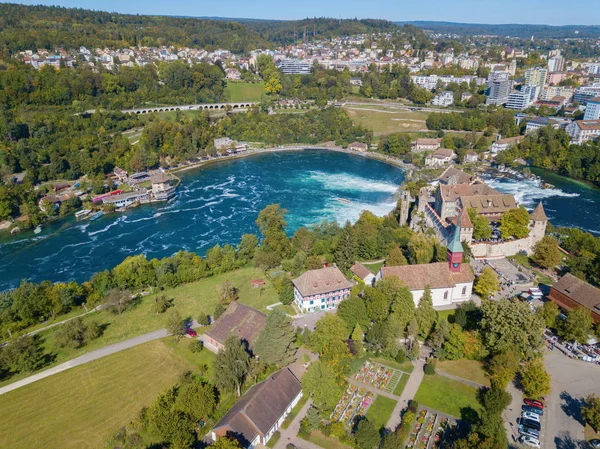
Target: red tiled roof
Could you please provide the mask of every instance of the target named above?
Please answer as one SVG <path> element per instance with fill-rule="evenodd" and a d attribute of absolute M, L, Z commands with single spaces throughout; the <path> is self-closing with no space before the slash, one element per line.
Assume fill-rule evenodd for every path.
<path fill-rule="evenodd" d="M 361 263 L 360 262 L 356 262 L 350 269 L 352 273 L 353 273 L 363 280 L 370 274 L 372 274 L 372 272 Z"/>
<path fill-rule="evenodd" d="M 266 315 L 251 307 L 242 304 L 234 300 L 226 310 L 215 322 L 210 330 L 205 334 L 223 345 L 228 337 L 233 334 L 241 340 L 247 341 L 250 349 L 258 337 L 265 325 Z"/>

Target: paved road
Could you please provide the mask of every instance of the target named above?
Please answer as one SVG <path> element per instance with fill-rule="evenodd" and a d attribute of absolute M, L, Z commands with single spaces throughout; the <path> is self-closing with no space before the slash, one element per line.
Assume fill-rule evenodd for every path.
<path fill-rule="evenodd" d="M 414 369 L 410 376 L 398 401 L 396 406 L 393 411 L 392 415 L 388 421 L 386 427 L 394 431 L 399 425 L 401 421 L 401 411 L 408 406 L 408 402 L 413 399 L 424 377 L 424 363 L 421 359 L 414 362 Z"/>
<path fill-rule="evenodd" d="M 322 449 L 321 447 L 297 437 L 297 434 L 299 430 L 301 421 L 305 416 L 313 401 L 309 400 L 303 407 L 287 429 L 280 428 L 281 437 L 275 445 L 273 449 L 285 449 L 285 447 L 288 443 L 292 443 L 299 449 Z"/>

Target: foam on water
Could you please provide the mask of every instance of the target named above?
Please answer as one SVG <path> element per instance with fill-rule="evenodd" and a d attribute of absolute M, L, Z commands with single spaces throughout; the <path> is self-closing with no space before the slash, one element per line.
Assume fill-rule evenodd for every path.
<path fill-rule="evenodd" d="M 518 204 L 522 204 L 529 209 L 533 209 L 539 201 L 548 198 L 558 197 L 571 198 L 578 197 L 579 193 L 567 193 L 557 188 L 542 188 L 540 182 L 536 180 L 496 178 L 488 177 L 483 177 L 486 183 L 495 189 L 503 193 L 513 194 Z"/>
<path fill-rule="evenodd" d="M 300 181 L 316 183 L 320 184 L 321 188 L 326 190 L 340 192 L 371 192 L 394 193 L 398 190 L 398 185 L 391 183 L 378 181 L 347 173 L 328 173 L 321 171 L 309 171 L 308 174 L 304 173 L 296 177 L 295 181 Z"/>

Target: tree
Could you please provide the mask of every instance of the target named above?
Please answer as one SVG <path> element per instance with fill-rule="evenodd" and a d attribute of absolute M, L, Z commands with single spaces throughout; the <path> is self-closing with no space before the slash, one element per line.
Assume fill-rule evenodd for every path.
<path fill-rule="evenodd" d="M 552 236 L 546 235 L 534 247 L 533 259 L 535 263 L 544 268 L 552 268 L 556 266 L 561 262 L 562 256 L 558 246 L 558 242 L 556 238 Z"/>
<path fill-rule="evenodd" d="M 215 367 L 215 384 L 221 389 L 227 391 L 235 391 L 237 397 L 241 397 L 241 388 L 250 370 L 250 357 L 243 344 L 235 335 L 231 335 L 226 341 L 223 349 L 216 355 L 214 367 Z"/>
<path fill-rule="evenodd" d="M 60 325 L 55 333 L 55 340 L 59 346 L 64 347 L 78 348 L 84 345 L 91 340 L 97 338 L 101 332 L 100 326 L 95 322 L 86 323 L 79 317 L 68 321 L 64 324 Z"/>
<path fill-rule="evenodd" d="M 479 214 L 476 209 L 472 208 L 468 208 L 468 215 L 473 225 L 473 236 L 474 240 L 487 239 L 491 238 L 492 234 L 492 229 L 488 220 L 484 217 Z"/>
<path fill-rule="evenodd" d="M 253 259 L 256 249 L 258 245 L 258 239 L 256 235 L 252 234 L 243 234 L 240 243 L 237 248 L 237 255 L 238 259 L 245 261 L 249 261 Z"/>
<path fill-rule="evenodd" d="M 175 407 L 179 410 L 193 417 L 195 421 L 207 420 L 214 412 L 217 404 L 215 392 L 212 386 L 202 382 L 198 379 L 189 377 L 185 381 L 179 388 L 175 403 Z"/>
<path fill-rule="evenodd" d="M 419 336 L 425 340 L 430 334 L 437 317 L 437 312 L 433 309 L 431 289 L 429 285 L 427 285 L 416 309 L 415 316 L 419 330 Z"/>
<path fill-rule="evenodd" d="M 436 325 L 435 330 L 431 334 L 429 340 L 429 344 L 435 352 L 441 348 L 448 337 L 450 332 L 450 325 L 446 318 L 441 318 Z"/>
<path fill-rule="evenodd" d="M 434 243 L 432 239 L 421 233 L 411 235 L 409 240 L 408 247 L 409 259 L 412 264 L 425 264 L 431 262 L 434 256 Z"/>
<path fill-rule="evenodd" d="M 278 309 L 273 309 L 266 319 L 265 326 L 261 332 L 254 346 L 254 349 L 260 360 L 268 365 L 276 365 L 280 367 L 286 366 L 293 361 L 296 350 L 294 345 L 295 333 L 291 320 L 285 313 Z"/>
<path fill-rule="evenodd" d="M 514 350 L 510 349 L 508 351 L 497 354 L 490 359 L 487 365 L 487 370 L 490 376 L 492 385 L 503 390 L 513 380 L 519 369 L 520 361 Z"/>
<path fill-rule="evenodd" d="M 177 310 L 171 309 L 167 315 L 165 322 L 165 325 L 168 332 L 176 337 L 178 341 L 182 336 L 186 330 L 186 324 L 181 315 Z"/>
<path fill-rule="evenodd" d="M 315 331 L 310 334 L 310 343 L 312 348 L 319 353 L 323 353 L 323 350 L 334 341 L 343 341 L 347 339 L 349 335 L 349 331 L 345 322 L 335 314 L 328 313 L 319 319 L 315 326 Z"/>
<path fill-rule="evenodd" d="M 294 288 L 292 283 L 286 275 L 283 282 L 279 291 L 279 297 L 280 301 L 285 305 L 291 304 L 294 300 Z"/>
<path fill-rule="evenodd" d="M 483 300 L 481 306 L 482 315 L 480 327 L 480 335 L 482 336 L 484 345 L 488 351 L 493 354 L 514 350 L 519 359 L 530 358 L 536 355 L 542 346 L 542 337 L 544 326 L 542 318 L 530 309 L 529 305 L 522 301 L 512 301 L 505 299 L 495 301 Z"/>
<path fill-rule="evenodd" d="M 381 438 L 379 432 L 372 423 L 365 418 L 361 420 L 358 424 L 354 433 L 356 444 L 358 449 L 376 449 L 379 445 Z"/>
<path fill-rule="evenodd" d="M 586 397 L 585 402 L 581 409 L 581 415 L 583 419 L 586 424 L 590 425 L 595 432 L 600 432 L 600 398 L 594 394 L 591 394 Z"/>
<path fill-rule="evenodd" d="M 273 204 L 267 206 L 260 212 L 256 222 L 263 237 L 262 244 L 260 250 L 273 253 L 279 261 L 283 260 L 289 255 L 291 247 L 289 240 L 285 232 L 285 228 L 288 224 L 285 220 L 286 209 L 282 209 L 279 204 Z"/>
<path fill-rule="evenodd" d="M 476 281 L 474 288 L 475 292 L 484 299 L 487 299 L 499 290 L 499 286 L 498 277 L 495 271 L 490 267 L 486 265 L 482 271 Z"/>
<path fill-rule="evenodd" d="M 41 338 L 37 335 L 30 336 L 26 335 L 18 338 L 8 343 L 0 349 L 0 366 L 13 373 L 23 373 L 35 371 L 42 367 L 46 363 L 46 358 L 43 352 Z"/>
<path fill-rule="evenodd" d="M 120 314 L 127 309 L 134 299 L 129 291 L 125 290 L 112 289 L 107 291 L 106 295 L 103 302 L 106 308 L 116 314 Z"/>
<path fill-rule="evenodd" d="M 218 299 L 221 304 L 227 305 L 234 301 L 237 301 L 239 298 L 239 291 L 235 286 L 232 281 L 227 280 L 217 286 L 218 295 Z"/>
<path fill-rule="evenodd" d="M 390 304 L 384 293 L 380 289 L 369 286 L 365 287 L 363 296 L 365 303 L 368 318 L 373 321 L 380 322 L 384 320 L 388 317 L 390 310 Z"/>
<path fill-rule="evenodd" d="M 205 326 L 210 324 L 210 319 L 208 315 L 206 313 L 202 312 L 201 312 L 198 317 L 197 320 L 200 325 Z"/>
<path fill-rule="evenodd" d="M 363 344 L 364 338 L 364 333 L 360 325 L 357 323 L 352 333 L 351 338 L 353 345 L 354 350 L 357 356 L 362 356 L 364 352 Z"/>
<path fill-rule="evenodd" d="M 358 324 L 365 329 L 370 325 L 370 321 L 368 317 L 364 300 L 356 296 L 352 296 L 348 299 L 342 301 L 338 307 L 337 314 L 340 318 L 344 320 L 349 330 L 352 329 Z"/>
<path fill-rule="evenodd" d="M 336 376 L 333 369 L 319 361 L 311 364 L 301 381 L 303 390 L 308 396 L 312 397 L 313 402 L 318 409 L 324 412 L 333 410 L 343 392 L 344 387 L 337 383 Z"/>
<path fill-rule="evenodd" d="M 408 262 L 401 249 L 396 246 L 391 250 L 386 258 L 386 266 L 396 266 L 407 265 Z"/>
<path fill-rule="evenodd" d="M 459 325 L 455 324 L 451 324 L 449 334 L 446 340 L 443 345 L 444 354 L 447 359 L 452 360 L 456 360 L 462 358 L 464 355 L 466 342 L 466 338 L 465 333 Z"/>
<path fill-rule="evenodd" d="M 219 437 L 215 443 L 210 447 L 213 449 L 243 449 L 241 445 L 238 440 L 233 437 Z"/>
<path fill-rule="evenodd" d="M 500 231 L 502 238 L 507 239 L 514 236 L 515 238 L 520 239 L 528 236 L 529 232 L 528 226 L 530 221 L 529 214 L 522 204 L 518 208 L 507 211 L 502 215 L 500 222 Z"/>
<path fill-rule="evenodd" d="M 586 343 L 591 333 L 592 333 L 593 319 L 589 310 L 582 307 L 578 307 L 566 313 L 567 317 L 558 328 L 559 335 L 568 341 L 576 341 L 582 343 Z"/>
<path fill-rule="evenodd" d="M 520 381 L 524 394 L 529 397 L 540 399 L 550 393 L 551 387 L 551 376 L 546 371 L 543 363 L 541 359 L 534 359 L 525 363 L 521 370 L 521 377 Z"/>
<path fill-rule="evenodd" d="M 544 321 L 547 328 L 557 328 L 557 322 L 556 320 L 560 312 L 559 308 L 558 308 L 557 304 L 552 301 L 546 301 L 543 306 L 536 309 L 537 313 L 541 316 Z"/>
<path fill-rule="evenodd" d="M 341 229 L 337 243 L 337 244 L 334 250 L 334 260 L 338 266 L 343 272 L 347 273 L 354 262 L 356 257 L 356 243 L 354 238 L 351 224 L 348 221 L 345 226 Z"/>
<path fill-rule="evenodd" d="M 154 300 L 155 302 L 155 309 L 157 314 L 161 314 L 163 313 L 169 308 L 173 306 L 173 299 L 168 299 L 166 295 L 164 294 L 159 296 L 157 295 Z"/>

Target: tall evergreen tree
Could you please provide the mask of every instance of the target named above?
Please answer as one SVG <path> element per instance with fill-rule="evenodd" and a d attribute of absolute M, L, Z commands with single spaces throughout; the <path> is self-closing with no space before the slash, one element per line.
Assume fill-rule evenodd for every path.
<path fill-rule="evenodd" d="M 427 285 L 415 312 L 415 317 L 417 321 L 419 336 L 422 338 L 427 338 L 431 332 L 434 324 L 436 322 L 437 314 L 433 307 L 431 289 L 429 285 Z"/>
<path fill-rule="evenodd" d="M 360 325 L 357 323 L 352 333 L 351 338 L 355 352 L 358 356 L 362 355 L 364 351 L 363 343 L 364 335 L 363 331 Z"/>
<path fill-rule="evenodd" d="M 356 257 L 356 247 L 351 225 L 348 221 L 340 232 L 338 241 L 334 251 L 334 260 L 338 266 L 342 271 L 347 273 L 354 262 Z"/>
<path fill-rule="evenodd" d="M 267 317 L 265 327 L 261 332 L 257 341 L 254 347 L 256 354 L 260 357 L 261 361 L 269 365 L 285 366 L 293 361 L 296 350 L 294 345 L 295 333 L 292 325 L 292 321 L 285 313 L 278 309 L 274 309 Z"/>

